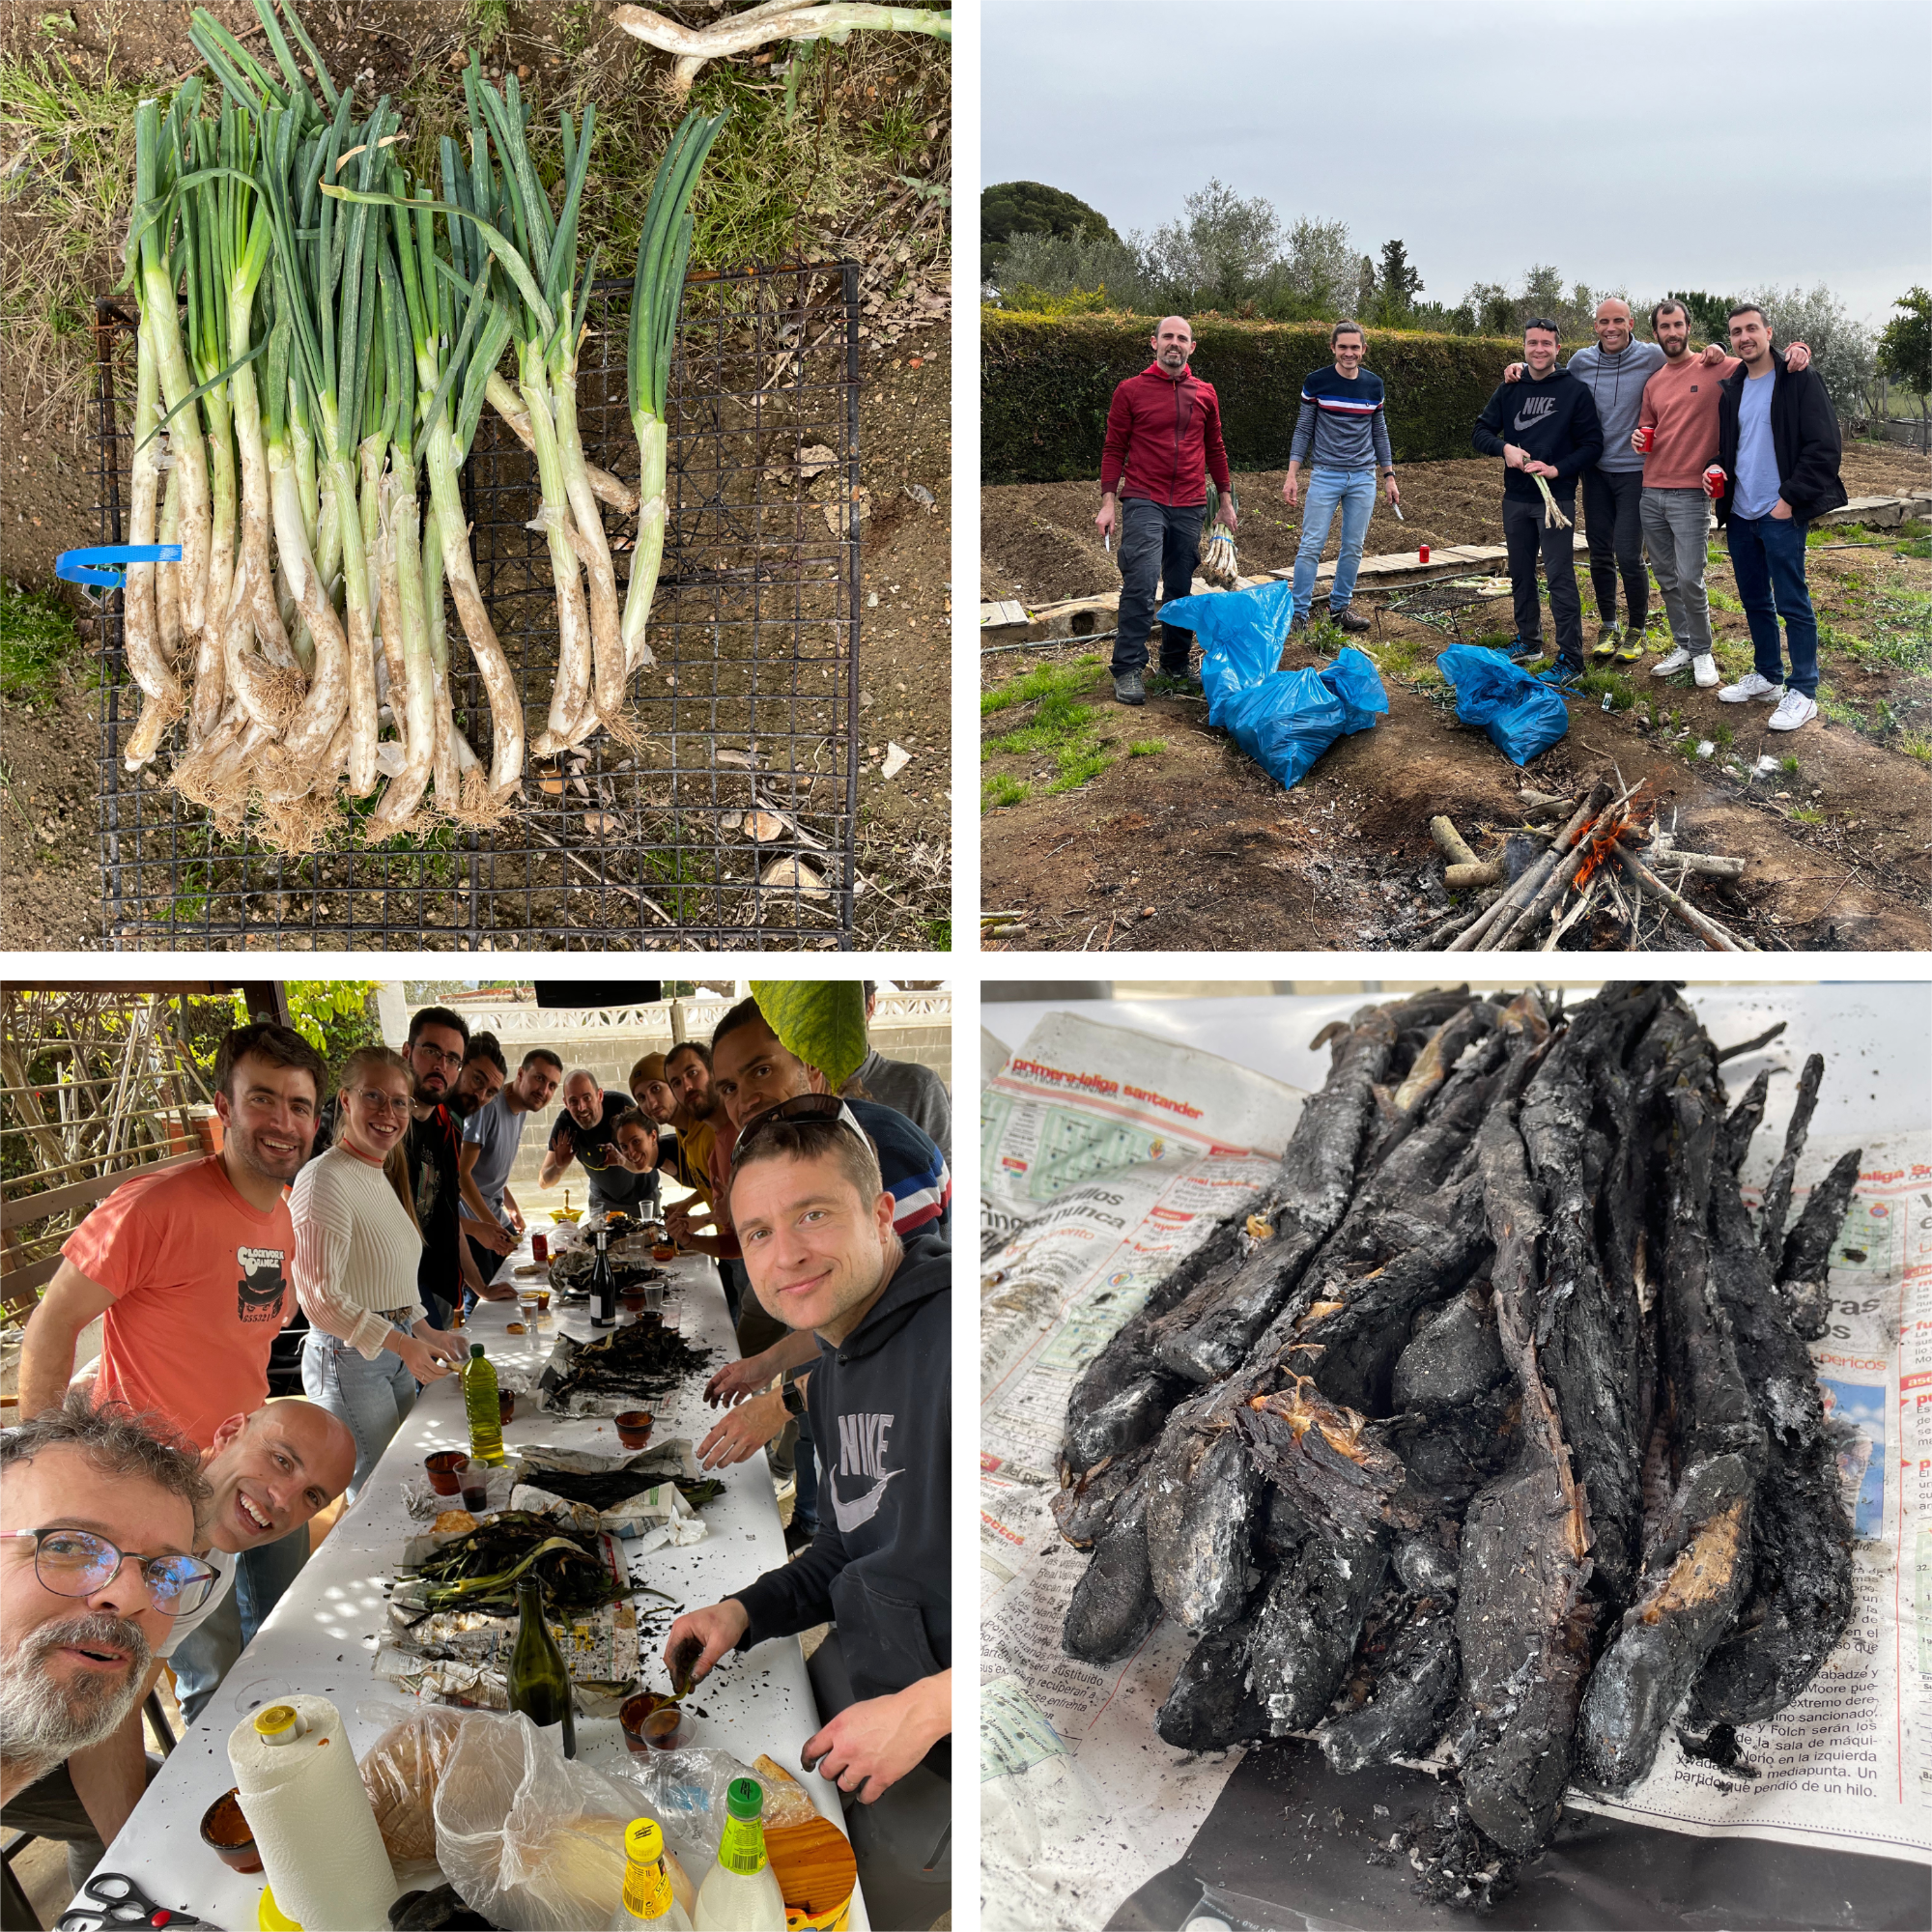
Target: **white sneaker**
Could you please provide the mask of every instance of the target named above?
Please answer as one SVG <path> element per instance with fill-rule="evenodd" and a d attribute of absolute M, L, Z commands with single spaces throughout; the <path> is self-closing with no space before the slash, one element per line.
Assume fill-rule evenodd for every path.
<path fill-rule="evenodd" d="M 1694 658 L 1692 666 L 1694 681 L 1697 688 L 1706 689 L 1718 686 L 1721 677 L 1712 653 L 1706 653 Z"/>
<path fill-rule="evenodd" d="M 1654 676 L 1665 676 L 1690 667 L 1693 663 L 1692 654 L 1686 648 L 1678 646 L 1650 668 Z"/>
<path fill-rule="evenodd" d="M 1718 693 L 1721 701 L 1737 703 L 1752 700 L 1771 702 L 1779 699 L 1785 693 L 1781 683 L 1774 683 L 1752 670 L 1737 683 L 1723 688 Z"/>
<path fill-rule="evenodd" d="M 1769 728 L 1777 731 L 1790 731 L 1801 727 L 1816 717 L 1818 708 L 1812 699 L 1795 691 L 1787 691 L 1769 721 Z"/>

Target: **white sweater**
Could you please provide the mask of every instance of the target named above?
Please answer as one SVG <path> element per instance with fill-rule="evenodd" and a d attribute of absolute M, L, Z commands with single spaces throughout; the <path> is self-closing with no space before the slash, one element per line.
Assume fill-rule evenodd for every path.
<path fill-rule="evenodd" d="M 423 1244 L 414 1223 L 380 1166 L 339 1144 L 301 1168 L 289 1199 L 296 1235 L 293 1270 L 298 1302 L 314 1327 L 350 1342 L 368 1360 L 378 1356 L 392 1326 L 378 1311 L 406 1310 L 406 1327 L 427 1315 L 417 1293 L 417 1274 Z"/>

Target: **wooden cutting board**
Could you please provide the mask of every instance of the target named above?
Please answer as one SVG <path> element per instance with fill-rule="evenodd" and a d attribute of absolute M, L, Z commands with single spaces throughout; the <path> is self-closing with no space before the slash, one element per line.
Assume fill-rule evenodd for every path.
<path fill-rule="evenodd" d="M 765 1830 L 768 1857 L 787 1907 L 788 1925 L 818 1928 L 820 1932 L 841 1932 L 848 1920 L 850 1901 L 857 1878 L 855 1858 L 849 1841 L 837 1826 L 819 1816 L 808 1823 Z"/>

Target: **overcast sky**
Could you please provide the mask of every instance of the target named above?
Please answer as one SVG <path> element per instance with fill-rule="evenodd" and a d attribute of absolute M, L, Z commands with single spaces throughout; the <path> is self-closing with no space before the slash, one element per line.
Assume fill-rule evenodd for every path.
<path fill-rule="evenodd" d="M 1554 262 L 1567 283 L 1628 287 L 1638 298 L 1685 287 L 1724 295 L 1751 286 L 1827 283 L 1855 315 L 1880 326 L 1908 286 L 1932 282 L 1932 8 L 1923 0 L 1587 0 L 1576 6 L 1464 0 L 1215 0 L 1195 6 L 1128 0 L 983 0 L 983 169 L 986 183 L 1028 178 L 1065 189 L 1101 211 L 1122 235 L 1179 217 L 1184 196 L 1215 175 L 1244 195 L 1266 195 L 1286 224 L 1298 214 L 1348 221 L 1358 254 L 1401 237 L 1431 298 L 1454 303 L 1475 280 L 1517 282 L 1534 262 Z"/>

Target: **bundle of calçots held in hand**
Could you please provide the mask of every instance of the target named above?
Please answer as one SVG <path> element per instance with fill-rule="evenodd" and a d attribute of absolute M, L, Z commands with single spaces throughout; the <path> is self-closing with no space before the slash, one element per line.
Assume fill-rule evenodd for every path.
<path fill-rule="evenodd" d="M 1804 1068 L 1789 1134 L 1754 1223 L 1737 1177 L 1767 1098 L 1763 1073 L 1727 1114 L 1718 1050 L 1673 987 L 1631 984 L 1557 1013 L 1542 998 L 1427 993 L 1335 1025 L 1329 1080 L 1303 1107 L 1274 1184 L 1179 1265 L 1086 1369 L 1069 1402 L 1057 1518 L 1069 1541 L 1095 1549 L 1065 1620 L 1065 1648 L 1094 1662 L 1127 1654 L 1163 1612 L 1199 1638 L 1156 1720 L 1162 1738 L 1189 1750 L 1312 1733 L 1338 1773 L 1448 1750 L 1448 1797 L 1415 1861 L 1444 1900 L 1483 1904 L 1554 1831 L 1568 1784 L 1623 1791 L 1647 1773 L 1673 1719 L 1693 1747 L 1724 1753 L 1733 1726 L 1769 1718 L 1809 1684 L 1845 1629 L 1852 1608 L 1851 1525 L 1807 1342 L 1825 1329 L 1829 1257 L 1858 1177 L 1856 1152 L 1833 1165 L 1787 1233 L 1792 1183 L 1824 1067 L 1816 1056 Z"/>
<path fill-rule="evenodd" d="M 498 817 L 518 786 L 526 750 L 522 693 L 480 595 L 460 492 L 461 472 L 486 405 L 535 453 L 557 607 L 558 659 L 545 724 L 529 750 L 549 757 L 620 724 L 630 674 L 653 661 L 644 635 L 663 549 L 667 463 L 666 390 L 691 234 L 690 198 L 722 118 L 686 117 L 660 166 L 644 216 L 630 314 L 629 402 L 642 468 L 639 491 L 587 464 L 577 425 L 576 373 L 596 266 L 594 249 L 580 272 L 579 217 L 595 117 L 561 117 L 564 184 L 555 211 L 531 164 L 517 79 L 491 88 L 474 54 L 466 74 L 469 149 L 441 140 L 440 185 L 406 180 L 395 158 L 399 118 L 384 98 L 364 119 L 333 79 L 294 14 L 255 0 L 278 75 L 200 10 L 189 36 L 221 86 L 217 115 L 199 76 L 136 114 L 137 177 L 127 261 L 140 305 L 129 542 L 180 542 L 181 562 L 130 566 L 125 598 L 124 648 L 144 707 L 123 749 L 130 771 L 154 760 L 178 718 L 186 740 L 169 781 L 229 827 L 259 800 L 264 837 L 288 850 L 315 844 L 347 795 L 384 792 L 362 830 L 373 842 L 414 827 L 428 811 L 475 824 Z M 487 698 L 493 744 L 487 771 L 454 719 L 445 584 Z M 622 613 L 599 500 L 638 519 Z M 314 89 L 296 62 L 289 34 L 308 58 Z M 515 385 L 497 366 L 514 345 Z"/>

